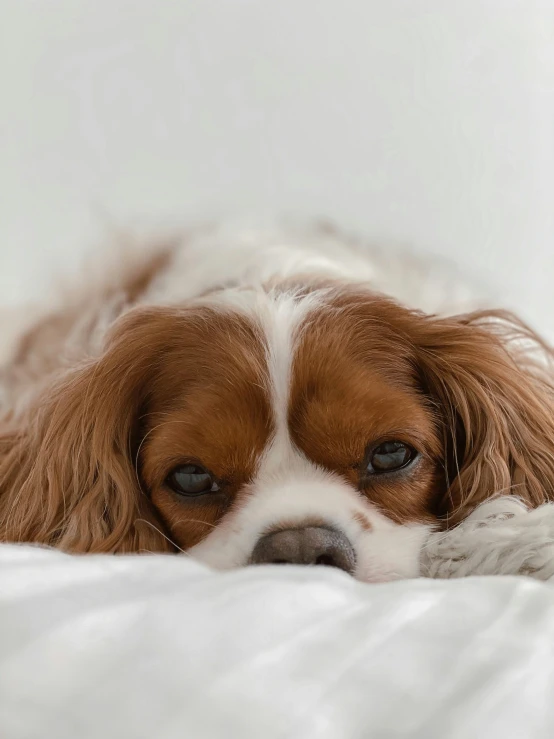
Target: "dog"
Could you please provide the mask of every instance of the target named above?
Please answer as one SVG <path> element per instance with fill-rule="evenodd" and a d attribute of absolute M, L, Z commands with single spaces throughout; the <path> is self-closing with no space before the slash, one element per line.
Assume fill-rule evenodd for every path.
<path fill-rule="evenodd" d="M 335 566 L 368 583 L 418 576 L 420 550 L 431 528 L 454 526 L 484 500 L 500 494 L 513 494 L 532 507 L 552 498 L 554 487 L 554 389 L 550 348 L 516 317 L 502 311 L 476 310 L 450 316 L 456 290 L 401 255 L 394 257 L 353 242 L 327 229 L 302 236 L 270 235 L 246 229 L 230 235 L 223 229 L 205 229 L 172 243 L 131 255 L 118 269 L 106 269 L 99 280 L 89 274 L 55 307 L 21 331 L 11 356 L 5 360 L 0 380 L 3 396 L 0 447 L 0 541 L 37 543 L 77 553 L 184 552 L 217 569 L 272 563 Z"/>

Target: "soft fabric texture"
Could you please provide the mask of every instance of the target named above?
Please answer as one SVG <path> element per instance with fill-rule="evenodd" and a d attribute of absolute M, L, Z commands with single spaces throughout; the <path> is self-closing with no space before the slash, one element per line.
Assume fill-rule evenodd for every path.
<path fill-rule="evenodd" d="M 69 556 L 53 550 L 4 544 L 0 548 L 0 736 L 4 739 L 210 739 L 287 738 L 352 739 L 407 737 L 414 739 L 465 739 L 469 737 L 545 739 L 554 734 L 554 587 L 527 577 L 473 577 L 449 581 L 424 578 L 374 585 L 362 584 L 333 568 L 257 567 L 217 573 L 185 556 Z M 484 504 L 467 522 L 447 534 L 432 534 L 423 551 L 424 566 L 435 576 L 526 572 L 542 580 L 552 576 L 553 504 L 529 512 L 515 500 L 503 498 Z"/>

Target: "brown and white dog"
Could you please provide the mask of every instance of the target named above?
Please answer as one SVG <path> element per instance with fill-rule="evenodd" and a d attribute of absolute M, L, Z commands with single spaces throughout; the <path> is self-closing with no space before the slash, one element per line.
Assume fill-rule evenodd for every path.
<path fill-rule="evenodd" d="M 42 543 L 73 552 L 158 552 L 183 550 L 216 568 L 232 568 L 252 563 L 275 562 L 335 565 L 368 582 L 418 575 L 419 552 L 430 526 L 456 524 L 479 502 L 498 493 L 513 493 L 534 506 L 550 498 L 554 489 L 554 379 L 548 368 L 549 351 L 531 331 L 509 315 L 481 311 L 450 317 L 436 316 L 451 288 L 429 289 L 422 272 L 404 263 L 394 265 L 333 235 L 321 233 L 298 243 L 247 231 L 229 237 L 209 230 L 147 257 L 137 255 L 117 276 L 87 285 L 25 332 L 2 372 L 4 403 L 0 442 L 0 541 Z"/>

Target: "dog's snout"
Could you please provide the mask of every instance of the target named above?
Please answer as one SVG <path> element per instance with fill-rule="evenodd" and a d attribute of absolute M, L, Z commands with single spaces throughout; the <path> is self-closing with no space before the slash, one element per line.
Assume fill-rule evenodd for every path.
<path fill-rule="evenodd" d="M 355 568 L 356 560 L 355 552 L 348 538 L 342 533 L 334 529 L 321 527 L 306 527 L 302 528 L 283 530 L 267 534 L 260 539 L 255 547 L 250 560 L 250 564 L 280 564 L 323 565 L 336 567 L 352 574 Z"/>

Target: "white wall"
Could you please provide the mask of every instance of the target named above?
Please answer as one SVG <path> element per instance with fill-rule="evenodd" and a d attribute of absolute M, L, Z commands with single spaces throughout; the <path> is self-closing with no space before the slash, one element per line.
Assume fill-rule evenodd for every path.
<path fill-rule="evenodd" d="M 69 268 L 109 224 L 152 222 L 260 212 L 329 217 L 360 233 L 444 255 L 504 291 L 506 299 L 547 330 L 554 314 L 554 57 L 554 0 L 146 0 L 0 0 L 0 294 L 5 303 L 33 293 L 57 265 Z"/>

